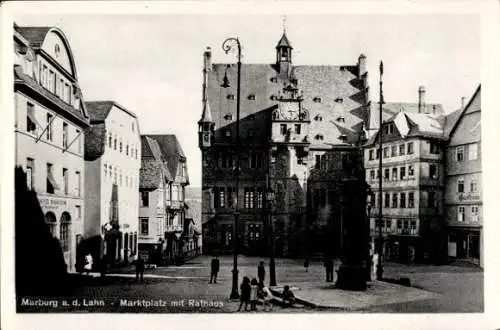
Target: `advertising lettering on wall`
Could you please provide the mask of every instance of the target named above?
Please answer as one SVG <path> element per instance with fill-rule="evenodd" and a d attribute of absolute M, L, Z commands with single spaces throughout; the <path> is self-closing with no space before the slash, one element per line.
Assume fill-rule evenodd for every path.
<path fill-rule="evenodd" d="M 458 196 L 458 200 L 461 201 L 476 201 L 480 200 L 480 196 L 479 194 L 467 193 L 459 193 Z"/>

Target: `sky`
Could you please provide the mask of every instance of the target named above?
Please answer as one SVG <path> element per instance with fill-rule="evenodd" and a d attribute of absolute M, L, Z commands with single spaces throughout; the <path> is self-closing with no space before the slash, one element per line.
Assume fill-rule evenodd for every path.
<path fill-rule="evenodd" d="M 288 38 L 293 46 L 293 64 L 338 65 L 355 65 L 361 52 L 367 56 L 371 100 L 378 100 L 378 67 L 381 59 L 384 63 L 384 97 L 386 102 L 417 102 L 418 85 L 426 86 L 426 103 L 442 103 L 446 113 L 460 108 L 460 97 L 470 98 L 480 82 L 480 21 L 477 15 L 287 15 L 286 22 L 281 15 L 181 15 L 168 14 L 148 15 L 85 15 L 60 16 L 34 15 L 13 17 L 18 25 L 56 26 L 62 29 L 69 41 L 75 60 L 79 82 L 86 100 L 113 100 L 135 113 L 139 119 L 141 133 L 177 134 L 187 158 L 191 186 L 201 187 L 201 155 L 198 148 L 197 125 L 202 110 L 202 56 L 207 45 L 212 48 L 213 62 L 236 62 L 235 54 L 225 54 L 220 47 L 226 37 L 239 37 L 243 48 L 243 63 L 272 63 L 275 59 L 275 48 L 285 25 Z"/>

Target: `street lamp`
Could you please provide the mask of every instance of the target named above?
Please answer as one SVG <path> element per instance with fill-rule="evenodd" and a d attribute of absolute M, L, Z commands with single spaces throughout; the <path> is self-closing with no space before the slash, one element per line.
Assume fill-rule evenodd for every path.
<path fill-rule="evenodd" d="M 375 201 L 374 200 L 374 194 L 369 186 L 367 189 L 367 198 L 366 205 L 367 211 L 366 220 L 367 218 L 366 225 L 366 236 L 370 246 L 368 250 L 367 259 L 367 279 L 371 281 L 371 271 L 372 257 L 370 253 L 371 249 L 371 239 L 370 230 L 371 214 L 371 210 L 374 205 Z"/>
<path fill-rule="evenodd" d="M 237 106 L 236 111 L 236 139 L 235 143 L 236 159 L 235 182 L 236 201 L 235 205 L 233 229 L 233 268 L 232 287 L 230 295 L 230 299 L 239 299 L 238 286 L 238 274 L 237 261 L 238 257 L 237 250 L 237 228 L 239 215 L 238 208 L 239 184 L 239 151 L 239 142 L 240 134 L 239 130 L 240 120 L 240 96 L 241 64 L 241 45 L 238 38 L 229 37 L 222 44 L 222 48 L 226 54 L 236 49 L 237 53 L 237 91 L 236 102 Z M 221 87 L 225 88 L 229 87 L 229 82 L 225 74 L 223 83 Z"/>
<path fill-rule="evenodd" d="M 277 286 L 276 282 L 275 261 L 274 256 L 275 252 L 274 245 L 273 229 L 272 212 L 272 204 L 275 199 L 275 191 L 270 187 L 269 183 L 270 179 L 268 175 L 267 180 L 266 200 L 268 204 L 268 236 L 270 247 L 270 265 L 269 263 L 270 271 L 270 286 Z"/>

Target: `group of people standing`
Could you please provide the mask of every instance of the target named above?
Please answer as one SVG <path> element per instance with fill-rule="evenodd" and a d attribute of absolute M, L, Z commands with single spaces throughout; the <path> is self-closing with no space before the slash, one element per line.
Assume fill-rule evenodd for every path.
<path fill-rule="evenodd" d="M 264 285 L 265 276 L 266 272 L 265 271 L 264 262 L 261 261 L 257 268 L 257 273 L 258 281 L 254 277 L 251 281 L 248 276 L 244 276 L 242 282 L 240 286 L 240 305 L 237 311 L 241 311 L 244 304 L 245 311 L 248 311 L 248 306 L 250 303 L 250 310 L 255 311 L 258 309 L 256 307 L 258 299 L 262 301 L 264 309 L 264 311 L 271 310 L 271 305 L 270 300 L 272 299 L 272 295 L 268 287 Z"/>

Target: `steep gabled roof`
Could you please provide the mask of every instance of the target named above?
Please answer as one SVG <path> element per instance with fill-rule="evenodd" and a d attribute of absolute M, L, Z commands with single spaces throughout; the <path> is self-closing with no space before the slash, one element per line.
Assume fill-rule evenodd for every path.
<path fill-rule="evenodd" d="M 117 103 L 116 101 L 86 101 L 85 103 L 91 123 L 94 122 L 101 122 L 105 120 L 109 114 L 113 106 L 117 107 L 134 118 L 138 118 L 134 113 Z"/>
<path fill-rule="evenodd" d="M 287 37 L 285 32 L 284 32 L 281 38 L 276 46 L 276 48 L 284 47 L 293 48 Z"/>
<path fill-rule="evenodd" d="M 463 110 L 464 109 L 458 109 L 445 116 L 445 122 L 444 133 L 447 138 L 449 138 L 451 131 L 456 124 Z"/>
<path fill-rule="evenodd" d="M 140 188 L 145 189 L 155 189 L 159 188 L 164 176 L 166 177 L 167 181 L 173 181 L 169 171 L 168 170 L 165 165 L 166 161 L 163 157 L 157 141 L 147 136 L 141 136 L 141 155 L 140 184 Z"/>
<path fill-rule="evenodd" d="M 47 34 L 52 28 L 50 27 L 22 27 L 15 25 L 14 27 L 22 36 L 28 40 L 31 46 L 35 49 L 37 49 L 41 47 L 45 38 Z"/>
<path fill-rule="evenodd" d="M 456 129 L 460 124 L 466 114 L 473 112 L 480 111 L 481 109 L 481 84 L 479 84 L 473 95 L 470 99 L 466 106 L 461 110 L 454 124 L 449 133 L 450 144 L 458 142 L 456 141 L 452 141 L 453 136 Z M 472 134 L 474 134 L 476 139 L 479 138 L 480 140 L 481 133 L 477 129 L 481 124 L 480 120 L 478 123 L 474 124 L 469 131 Z M 472 136 L 468 136 L 469 141 Z"/>
<path fill-rule="evenodd" d="M 155 134 L 151 135 L 143 135 L 146 137 L 152 139 L 156 141 L 158 145 L 158 148 L 161 152 L 163 160 L 167 160 L 167 166 L 171 176 L 174 180 L 176 176 L 179 164 L 181 160 L 185 161 L 186 157 L 178 140 L 176 135 L 170 134 L 159 135 Z"/>

